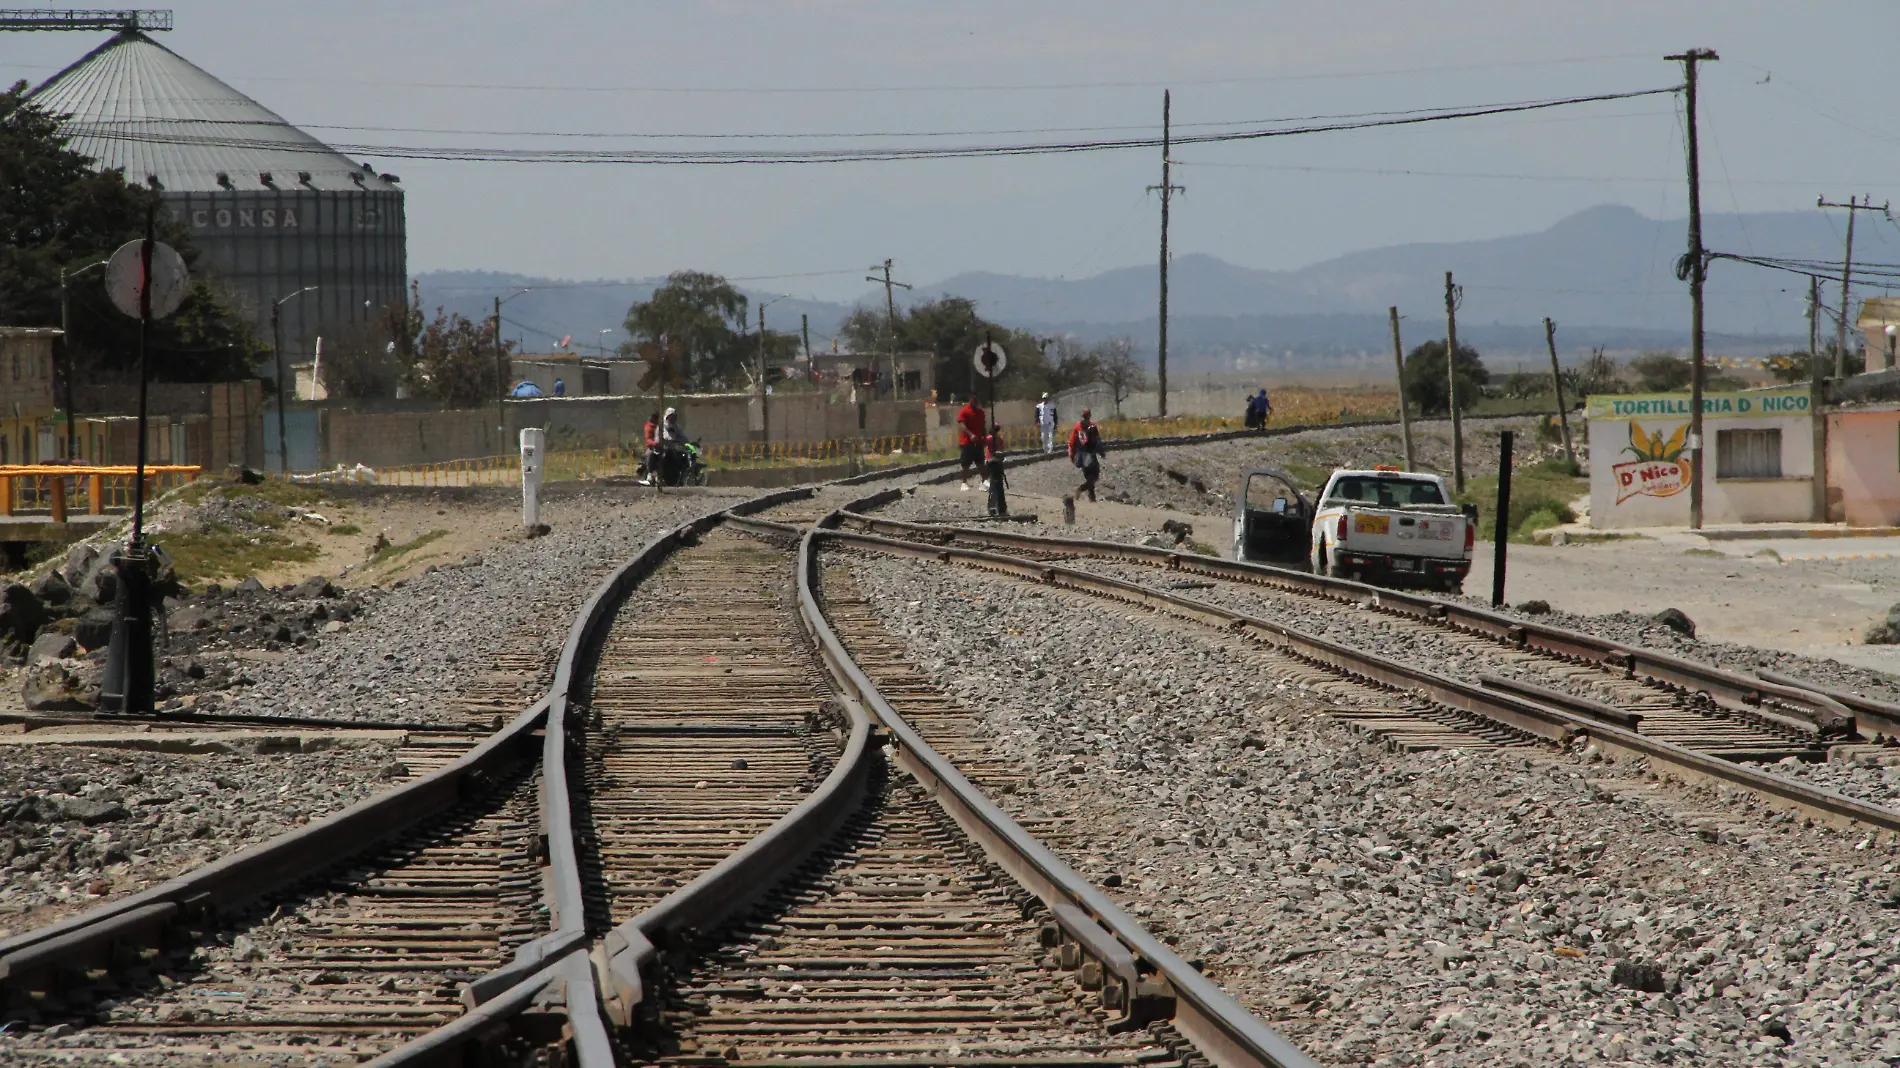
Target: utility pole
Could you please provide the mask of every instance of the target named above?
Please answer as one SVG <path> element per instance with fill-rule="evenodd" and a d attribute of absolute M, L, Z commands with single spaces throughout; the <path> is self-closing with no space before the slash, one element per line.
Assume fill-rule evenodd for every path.
<path fill-rule="evenodd" d="M 905 283 L 892 281 L 892 259 L 886 258 L 880 267 L 874 265 L 870 270 L 882 270 L 882 278 L 867 276 L 867 281 L 883 283 L 887 293 L 887 329 L 889 337 L 889 356 L 893 401 L 898 397 L 897 340 L 894 300 L 894 289 L 900 287 L 910 291 L 913 287 Z M 876 399 L 875 370 L 873 367 L 872 398 Z"/>
<path fill-rule="evenodd" d="M 1555 322 L 1548 317 L 1544 317 L 1544 323 L 1551 364 L 1557 409 L 1559 414 L 1567 460 L 1574 466 L 1576 460 L 1567 415 L 1567 407 L 1564 397 L 1562 380 L 1554 338 Z"/>
<path fill-rule="evenodd" d="M 1876 209 L 1871 200 L 1871 196 L 1860 198 L 1851 196 L 1847 204 L 1826 201 L 1824 197 L 1817 198 L 1817 206 L 1824 208 L 1846 208 L 1849 212 L 1846 231 L 1841 282 L 1840 315 L 1837 327 L 1837 348 L 1835 358 L 1835 378 L 1845 378 L 1845 354 L 1848 319 L 1851 309 L 1850 293 L 1852 256 L 1856 213 L 1861 210 L 1878 210 L 1886 215 L 1889 205 L 1884 203 Z"/>
<path fill-rule="evenodd" d="M 808 313 L 801 313 L 801 332 L 803 352 L 806 360 L 809 361 L 811 356 Z"/>
<path fill-rule="evenodd" d="M 504 359 L 503 344 L 501 336 L 502 321 L 501 316 L 501 299 L 498 295 L 494 300 L 494 347 L 498 378 L 497 411 L 497 432 L 505 431 L 505 415 L 504 404 L 508 391 L 508 369 Z"/>
<path fill-rule="evenodd" d="M 1404 453 L 1405 471 L 1415 470 L 1414 446 L 1406 397 L 1403 352 L 1400 336 L 1399 316 L 1397 306 L 1390 306 L 1389 315 L 1399 394 L 1399 410 Z"/>
<path fill-rule="evenodd" d="M 769 454 L 769 423 L 767 411 L 767 355 L 766 351 L 767 333 L 765 322 L 765 303 L 761 303 L 758 308 L 759 326 L 758 396 L 760 405 L 761 423 L 761 441 L 766 444 Z"/>
<path fill-rule="evenodd" d="M 1692 306 L 1692 367 L 1690 421 L 1687 446 L 1690 457 L 1690 528 L 1701 529 L 1704 515 L 1703 470 L 1703 398 L 1705 379 L 1704 315 L 1703 293 L 1707 262 L 1701 231 L 1697 105 L 1697 66 L 1699 62 L 1719 60 L 1719 56 L 1710 49 L 1690 49 L 1683 53 L 1665 56 L 1666 61 L 1680 62 L 1684 65 L 1689 220 L 1688 225 L 1689 249 L 1683 260 L 1686 271 L 1679 269 L 1678 274 L 1689 282 Z"/>
<path fill-rule="evenodd" d="M 1820 278 L 1813 276 L 1807 276 L 1807 375 L 1812 382 L 1819 382 L 1822 377 L 1820 373 Z"/>
<path fill-rule="evenodd" d="M 1454 489 L 1461 494 L 1465 488 L 1462 427 L 1458 398 L 1456 364 L 1457 344 L 1455 315 L 1462 293 L 1461 288 L 1454 285 L 1453 272 L 1447 271 L 1445 275 L 1445 303 L 1447 323 L 1446 357 L 1447 361 L 1448 403 L 1451 419 Z"/>
<path fill-rule="evenodd" d="M 1159 268 L 1159 309 L 1157 374 L 1158 416 L 1167 417 L 1168 293 L 1170 256 L 1168 244 L 1171 196 L 1176 192 L 1185 192 L 1185 187 L 1171 184 L 1171 92 L 1164 89 L 1161 183 L 1147 188 L 1148 192 L 1159 192 L 1161 209 Z"/>

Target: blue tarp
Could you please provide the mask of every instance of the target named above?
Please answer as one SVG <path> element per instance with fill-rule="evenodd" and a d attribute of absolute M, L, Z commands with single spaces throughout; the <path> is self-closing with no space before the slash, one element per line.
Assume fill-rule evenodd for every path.
<path fill-rule="evenodd" d="M 517 384 L 510 392 L 509 396 L 516 399 L 539 398 L 544 396 L 543 392 L 534 382 L 524 381 Z"/>

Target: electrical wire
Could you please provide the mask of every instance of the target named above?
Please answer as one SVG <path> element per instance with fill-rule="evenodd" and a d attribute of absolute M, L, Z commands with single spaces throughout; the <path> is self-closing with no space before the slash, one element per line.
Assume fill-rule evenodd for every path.
<path fill-rule="evenodd" d="M 461 146 L 326 145 L 315 143 L 209 136 L 168 136 L 132 131 L 104 130 L 88 134 L 101 140 L 327 154 L 337 152 L 374 158 L 523 163 L 688 165 L 797 164 L 1057 155 L 1161 147 L 1161 137 L 953 146 L 754 150 L 626 149 L 604 150 L 556 149 L 513 149 Z M 1402 126 L 1519 113 L 1677 93 L 1680 85 L 1642 90 L 1424 112 L 1382 118 L 1209 133 L 1190 133 L 1172 138 L 1172 143 L 1183 146 L 1260 140 L 1277 137 Z"/>

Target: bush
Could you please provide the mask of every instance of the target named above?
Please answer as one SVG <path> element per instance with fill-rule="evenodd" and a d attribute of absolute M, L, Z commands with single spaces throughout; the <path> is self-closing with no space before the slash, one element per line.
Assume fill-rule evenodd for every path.
<path fill-rule="evenodd" d="M 1551 528 L 1575 521 L 1576 517 L 1575 513 L 1565 505 L 1554 508 L 1546 506 L 1528 514 L 1523 521 L 1514 528 L 1511 540 L 1517 542 L 1531 542 L 1533 533 L 1539 530 Z"/>

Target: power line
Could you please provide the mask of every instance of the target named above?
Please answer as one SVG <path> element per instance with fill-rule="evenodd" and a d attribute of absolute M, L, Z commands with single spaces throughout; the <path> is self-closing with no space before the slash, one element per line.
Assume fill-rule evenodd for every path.
<path fill-rule="evenodd" d="M 636 85 L 578 85 L 562 86 L 498 83 L 450 83 L 269 75 L 226 75 L 227 80 L 374 86 L 411 89 L 480 90 L 531 93 L 615 93 L 748 95 L 886 94 L 890 93 L 1067 91 L 1118 88 L 1151 88 L 1172 85 L 1208 85 L 1268 83 L 1376 78 L 1410 74 L 1464 72 L 1580 64 L 1648 57 L 1636 54 L 1608 55 L 1471 64 L 1298 74 L 1220 76 L 1196 79 L 1126 80 L 1117 81 L 895 86 L 886 85 L 759 87 Z M 59 66 L 17 65 L 22 69 L 59 70 Z"/>
<path fill-rule="evenodd" d="M 336 151 L 374 158 L 526 163 L 685 165 L 798 164 L 1056 155 L 1161 147 L 1162 138 L 1146 137 L 990 145 L 843 148 L 802 150 L 645 150 L 513 149 L 453 146 L 327 145 L 211 136 L 166 136 L 108 131 L 91 134 L 101 139 L 140 143 L 259 149 L 325 154 Z M 1527 112 L 1676 93 L 1680 86 L 1503 104 L 1375 119 L 1211 133 L 1192 133 L 1171 139 L 1174 144 L 1209 144 L 1259 140 L 1277 137 L 1391 127 Z"/>

